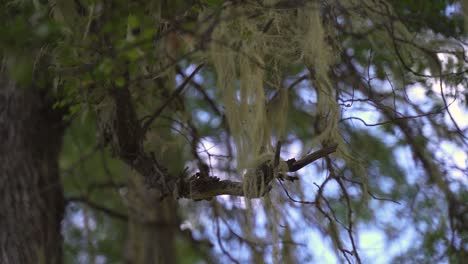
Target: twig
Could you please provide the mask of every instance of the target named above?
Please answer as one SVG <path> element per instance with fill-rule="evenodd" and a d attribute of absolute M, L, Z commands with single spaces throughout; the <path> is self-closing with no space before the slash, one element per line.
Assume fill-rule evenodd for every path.
<path fill-rule="evenodd" d="M 143 129 L 143 132 L 146 132 L 149 128 L 151 124 L 162 112 L 169 104 L 171 102 L 179 95 L 180 95 L 190 81 L 196 74 L 198 72 L 199 72 L 204 65 L 204 63 L 200 63 L 195 69 L 177 88 L 165 102 L 159 107 L 158 107 L 145 123 L 142 125 Z"/>
<path fill-rule="evenodd" d="M 195 89 L 199 92 L 200 92 L 204 99 L 210 106 L 215 113 L 220 116 L 222 116 L 222 113 L 218 108 L 212 98 L 210 98 L 210 97 L 204 89 L 201 84 L 197 83 L 195 80 L 191 79 L 190 80 L 190 84 L 194 86 Z M 176 69 L 177 73 L 183 77 L 183 78 L 187 78 L 186 74 L 183 72 L 181 68 L 177 66 Z"/>
<path fill-rule="evenodd" d="M 214 205 L 213 211 L 215 215 L 216 219 L 216 236 L 218 244 L 220 248 L 224 255 L 225 255 L 230 259 L 232 263 L 240 264 L 240 262 L 235 259 L 224 247 L 221 237 L 220 227 L 219 218 L 219 213 L 215 203 Z"/>
<path fill-rule="evenodd" d="M 289 172 L 295 172 L 299 170 L 309 164 L 332 153 L 336 151 L 338 145 L 334 145 L 330 146 L 317 151 L 312 153 L 297 161 L 295 159 L 291 159 L 287 161 Z"/>
<path fill-rule="evenodd" d="M 116 211 L 95 203 L 89 199 L 85 197 L 71 197 L 66 200 L 67 203 L 82 203 L 88 206 L 93 209 L 100 211 L 112 217 L 122 221 L 128 221 L 128 216 L 119 212 Z"/>
<path fill-rule="evenodd" d="M 284 191 L 287 197 L 292 201 L 298 203 L 304 204 L 308 204 L 315 205 L 316 203 L 317 202 L 309 201 L 297 200 L 291 197 L 289 193 L 281 181 L 282 180 L 278 180 L 278 182 Z"/>

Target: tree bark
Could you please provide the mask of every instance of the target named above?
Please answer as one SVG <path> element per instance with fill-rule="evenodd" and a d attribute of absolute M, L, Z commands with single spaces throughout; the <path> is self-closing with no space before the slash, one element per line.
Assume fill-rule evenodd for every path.
<path fill-rule="evenodd" d="M 64 127 L 61 114 L 52 108 L 52 104 L 38 88 L 19 88 L 0 73 L 0 263 L 6 264 L 27 263 L 62 263 L 62 247 L 61 222 L 64 212 L 64 199 L 62 187 L 59 176 L 58 157 L 60 151 Z"/>
<path fill-rule="evenodd" d="M 128 206 L 129 210 L 128 236 L 127 247 L 127 264 L 134 264 L 177 263 L 176 252 L 176 236 L 178 232 L 177 203 L 174 199 L 165 199 L 161 201 L 161 193 L 154 189 L 148 189 L 141 176 L 135 173 L 129 173 L 129 191 L 127 196 L 129 204 Z"/>

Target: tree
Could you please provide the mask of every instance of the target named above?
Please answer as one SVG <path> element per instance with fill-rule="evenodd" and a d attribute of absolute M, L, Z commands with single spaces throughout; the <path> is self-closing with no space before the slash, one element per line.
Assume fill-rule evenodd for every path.
<path fill-rule="evenodd" d="M 51 78 L 47 70 L 38 70 L 28 74 L 28 56 L 37 52 L 35 44 L 43 44 L 41 40 L 17 38 L 24 43 L 15 42 L 12 33 L 20 33 L 21 25 L 26 25 L 21 16 L 13 17 L 8 16 L 10 10 L 5 10 L 2 3 L 2 18 L 10 22 L 5 26 L 14 26 L 13 31 L 9 32 L 2 26 L 1 56 L 2 64 L 0 71 L 0 137 L 2 138 L 0 146 L 0 226 L 0 263 L 61 263 L 62 255 L 62 245 L 61 224 L 65 208 L 65 202 L 63 190 L 60 178 L 58 160 L 62 145 L 62 139 L 66 125 L 62 118 L 64 111 L 60 108 L 53 108 L 54 100 L 47 91 L 51 86 Z M 47 57 L 36 57 L 36 65 L 40 67 Z M 31 44 L 26 47 L 20 44 Z M 28 52 L 23 48 L 29 48 Z M 12 22 L 8 20 L 14 18 Z"/>
<path fill-rule="evenodd" d="M 47 260 L 47 263 L 58 263 L 62 255 L 60 225 L 64 211 L 64 199 L 58 171 L 58 159 L 63 131 L 61 116 L 48 107 L 48 101 L 44 96 L 37 92 L 28 93 L 18 88 L 10 87 L 9 79 L 2 78 L 3 89 L 0 95 L 2 106 L 0 117 L 0 129 L 3 141 L 0 150 L 1 202 L 1 231 L 0 240 L 2 241 L 1 258 L 1 263 L 36 263 L 38 259 Z"/>
<path fill-rule="evenodd" d="M 3 184 L 1 214 L 7 216 L 1 224 L 2 261 L 33 263 L 35 255 L 47 262 L 61 260 L 60 222 L 64 206 L 57 166 L 64 126 L 68 126 L 60 162 L 67 211 L 63 220 L 65 263 L 80 257 L 82 262 L 177 263 L 209 262 L 304 263 L 319 259 L 306 234 L 320 233 L 329 249 L 335 250 L 337 260 L 350 263 L 370 262 L 360 238 L 365 226 L 378 227 L 386 241 L 397 244 L 409 230 L 414 243 L 401 251 L 384 256 L 384 260 L 425 262 L 448 261 L 456 264 L 468 256 L 468 220 L 466 166 L 467 129 L 461 115 L 467 106 L 466 5 L 457 1 L 302 1 L 155 1 L 12 1 L 2 4 L 1 42 L 3 59 L 0 128 L 7 143 L 0 153 Z M 17 222 L 42 223 L 24 230 Z M 19 250 L 32 237 L 34 242 Z"/>

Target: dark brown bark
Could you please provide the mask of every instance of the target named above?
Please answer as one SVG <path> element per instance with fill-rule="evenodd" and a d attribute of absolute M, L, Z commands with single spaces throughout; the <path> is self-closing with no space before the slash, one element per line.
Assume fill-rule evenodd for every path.
<path fill-rule="evenodd" d="M 28 88 L 20 88 L 0 76 L 0 263 L 6 264 L 27 263 L 62 263 L 62 249 L 61 222 L 64 212 L 64 198 L 58 170 L 58 157 L 61 146 L 63 131 L 61 114 L 54 110 L 46 98 L 38 89 Z"/>

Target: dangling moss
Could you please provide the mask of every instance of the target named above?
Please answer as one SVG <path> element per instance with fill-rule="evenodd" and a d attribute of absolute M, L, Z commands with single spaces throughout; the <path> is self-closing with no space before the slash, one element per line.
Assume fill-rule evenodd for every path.
<path fill-rule="evenodd" d="M 336 60 L 331 48 L 333 36 L 326 33 L 326 28 L 321 20 L 318 6 L 310 4 L 300 11 L 298 17 L 298 25 L 302 25 L 302 29 L 303 38 L 299 40 L 303 51 L 304 62 L 311 74 L 311 80 L 317 93 L 317 121 L 316 128 L 318 134 L 314 136 L 313 144 L 319 144 L 326 145 L 339 144 L 335 156 L 344 160 L 348 165 L 353 167 L 359 174 L 363 183 L 364 193 L 367 193 L 366 175 L 365 170 L 360 162 L 350 154 L 342 137 L 339 132 L 339 121 L 341 117 L 340 108 L 336 100 L 336 91 L 329 77 L 329 71 L 332 65 Z"/>
<path fill-rule="evenodd" d="M 258 186 L 264 184 L 255 169 L 264 162 L 272 162 L 274 154 L 271 137 L 276 136 L 275 141 L 284 137 L 288 110 L 288 91 L 282 86 L 280 76 L 285 75 L 277 65 L 295 65 L 299 63 L 305 64 L 311 73 L 311 79 L 318 96 L 317 107 L 318 135 L 314 136 L 313 145 L 338 144 L 337 156 L 351 163 L 356 163 L 349 154 L 339 132 L 340 108 L 336 101 L 336 92 L 329 77 L 329 69 L 336 59 L 329 43 L 334 39 L 320 18 L 320 5 L 311 3 L 300 8 L 283 10 L 263 7 L 252 3 L 240 6 L 226 6 L 221 16 L 220 22 L 214 31 L 209 49 L 209 58 L 213 63 L 217 76 L 217 85 L 222 98 L 229 127 L 236 148 L 237 168 L 239 174 L 244 176 L 245 193 L 255 197 L 267 190 L 258 190 Z M 276 89 L 277 96 L 268 103 L 265 95 L 267 87 Z M 248 18 L 248 11 L 257 11 L 263 15 L 259 18 L 253 19 Z M 286 171 L 287 167 L 281 169 Z"/>
<path fill-rule="evenodd" d="M 214 32 L 213 36 L 218 42 L 214 41 L 211 46 L 211 56 L 217 75 L 217 81 L 222 97 L 230 130 L 236 146 L 238 171 L 241 173 L 257 165 L 259 157 L 268 149 L 270 138 L 265 136 L 269 134 L 266 116 L 266 101 L 264 87 L 264 79 L 263 54 L 256 28 L 245 18 L 241 18 L 235 21 L 235 29 L 232 24 L 221 23 Z M 241 52 L 234 51 L 229 45 L 236 39 L 240 40 L 239 44 Z M 251 173 L 246 173 L 244 178 L 256 177 Z M 250 187 L 253 182 L 245 185 Z"/>

